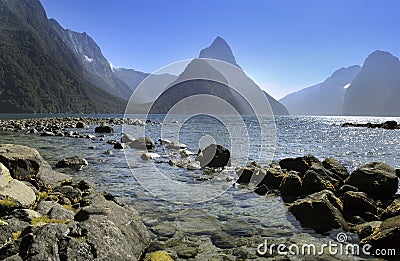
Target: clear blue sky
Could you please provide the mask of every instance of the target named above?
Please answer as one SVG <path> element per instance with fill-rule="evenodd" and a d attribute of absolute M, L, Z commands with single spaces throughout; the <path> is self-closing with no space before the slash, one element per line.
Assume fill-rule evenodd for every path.
<path fill-rule="evenodd" d="M 400 56 L 400 1 L 396 0 L 238 0 L 144 0 L 140 1 L 126 0 L 41 0 L 49 17 L 57 19 L 63 27 L 80 32 L 87 32 L 100 46 L 106 58 L 116 66 L 151 72 L 174 61 L 197 57 L 201 49 L 209 45 L 216 36 L 221 36 L 229 43 L 240 66 L 274 97 L 279 98 L 291 92 L 321 82 L 337 69 L 356 64 L 361 65 L 368 54 L 377 49 L 388 51 L 398 57 Z"/>

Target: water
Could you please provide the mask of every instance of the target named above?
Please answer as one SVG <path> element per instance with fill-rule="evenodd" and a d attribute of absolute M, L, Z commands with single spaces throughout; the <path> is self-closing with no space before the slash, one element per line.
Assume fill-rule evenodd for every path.
<path fill-rule="evenodd" d="M 144 221 L 150 226 L 166 224 L 176 227 L 178 231 L 186 235 L 198 234 L 201 229 L 233 230 L 237 223 L 247 224 L 246 231 L 251 231 L 245 237 L 251 239 L 250 249 L 262 242 L 264 238 L 272 238 L 279 242 L 311 243 L 321 244 L 335 238 L 335 234 L 322 236 L 303 229 L 291 214 L 287 212 L 287 207 L 278 196 L 268 195 L 264 197 L 258 196 L 249 189 L 232 186 L 224 179 L 216 179 L 216 186 L 221 186 L 220 196 L 214 197 L 214 192 L 204 191 L 204 196 L 187 190 L 180 197 L 192 198 L 210 196 L 210 201 L 189 205 L 177 204 L 157 198 L 134 178 L 122 150 L 113 150 L 112 146 L 101 140 L 78 139 L 59 137 L 41 137 L 37 135 L 5 132 L 0 134 L 2 143 L 10 143 L 21 144 L 37 148 L 43 157 L 53 166 L 59 159 L 80 154 L 88 160 L 89 166 L 81 172 L 66 172 L 78 178 L 84 178 L 93 181 L 100 189 L 118 196 L 120 200 L 133 206 L 142 216 Z M 341 128 L 340 124 L 346 122 L 382 122 L 388 120 L 400 120 L 399 118 L 333 117 L 298 117 L 288 116 L 276 118 L 276 130 L 269 119 L 261 119 L 261 128 L 255 118 L 244 118 L 244 124 L 249 133 L 244 133 L 239 122 L 227 128 L 222 124 L 226 119 L 218 120 L 201 116 L 184 121 L 183 115 L 174 118 L 167 118 L 163 125 L 153 125 L 146 128 L 145 134 L 156 140 L 162 136 L 176 138 L 175 131 L 178 125 L 178 139 L 188 145 L 188 149 L 196 152 L 200 144 L 214 141 L 225 146 L 235 148 L 239 160 L 233 161 L 233 168 L 240 163 L 253 160 L 266 165 L 272 160 L 278 161 L 283 158 L 312 154 L 322 160 L 326 157 L 333 157 L 341 161 L 350 171 L 363 164 L 374 161 L 383 161 L 396 168 L 400 168 L 400 130 L 393 130 L 358 128 Z M 170 166 L 165 162 L 157 164 L 162 173 L 175 181 L 168 183 L 153 181 L 154 186 L 170 191 L 179 190 L 174 184 L 203 184 L 203 171 L 190 171 Z M 136 178 L 145 176 L 151 163 L 140 159 L 141 151 L 129 150 L 129 163 Z M 115 134 L 106 135 L 105 140 L 110 139 L 119 140 L 122 126 L 114 126 Z M 136 137 L 143 133 L 143 128 L 128 126 L 124 131 L 128 130 Z M 153 115 L 152 120 L 163 121 L 164 115 Z M 104 155 L 103 152 L 108 149 L 113 151 L 113 155 Z M 157 151 L 167 160 L 165 152 L 158 148 Z M 260 136 L 262 128 L 267 129 L 265 137 Z M 90 129 L 81 131 L 92 133 L 95 126 L 90 126 Z M 232 167 L 226 175 L 234 175 Z M 352 240 L 357 241 L 357 237 L 351 234 Z M 95 145 L 95 149 L 88 148 Z M 204 228 L 201 224 L 207 224 Z"/>

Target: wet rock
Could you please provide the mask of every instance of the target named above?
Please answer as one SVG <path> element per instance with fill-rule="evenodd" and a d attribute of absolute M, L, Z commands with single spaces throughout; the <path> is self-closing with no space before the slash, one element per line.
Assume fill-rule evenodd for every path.
<path fill-rule="evenodd" d="M 164 144 L 166 148 L 172 150 L 186 149 L 187 147 L 187 145 L 176 141 L 172 141 L 174 142 L 165 143 L 164 141 L 163 146 Z"/>
<path fill-rule="evenodd" d="M 389 199 L 393 198 L 398 189 L 398 179 L 396 173 L 394 169 L 388 165 L 384 163 L 373 162 L 365 165 L 353 171 L 350 176 L 346 182 L 346 184 L 356 187 L 361 191 L 366 193 L 375 199 Z"/>
<path fill-rule="evenodd" d="M 342 214 L 342 203 L 330 190 L 325 190 L 320 192 L 315 193 L 303 199 L 297 199 L 294 203 L 290 205 L 289 210 L 304 227 L 310 228 L 314 230 L 318 233 L 325 233 L 333 229 L 341 228 L 348 229 L 348 226 Z"/>
<path fill-rule="evenodd" d="M 382 213 L 381 216 L 381 220 L 383 220 L 396 216 L 400 216 L 400 198 L 396 198 Z"/>
<path fill-rule="evenodd" d="M 382 128 L 387 129 L 392 129 L 390 130 L 396 129 L 398 124 L 397 123 L 396 121 L 387 121 L 382 124 Z"/>
<path fill-rule="evenodd" d="M 343 206 L 344 212 L 346 216 L 360 216 L 364 219 L 368 221 L 379 220 L 376 216 L 378 213 L 378 207 L 375 201 L 364 192 L 355 192 L 349 191 L 344 194 L 343 201 Z"/>
<path fill-rule="evenodd" d="M 343 180 L 347 178 L 349 175 L 348 171 L 342 163 L 336 159 L 332 158 L 326 158 L 322 163 L 323 167 L 329 171 L 333 173 L 339 177 Z"/>
<path fill-rule="evenodd" d="M 181 159 L 182 158 L 186 158 L 194 155 L 196 154 L 186 149 L 183 149 L 179 151 Z"/>
<path fill-rule="evenodd" d="M 9 210 L 17 207 L 28 208 L 33 205 L 36 199 L 35 192 L 29 187 L 22 182 L 11 177 L 10 173 L 6 167 L 0 162 L 0 209 L 5 210 Z"/>
<path fill-rule="evenodd" d="M 152 227 L 151 229 L 153 233 L 162 238 L 172 238 L 176 232 L 177 228 L 173 226 L 168 224 L 163 223 Z"/>
<path fill-rule="evenodd" d="M 380 221 L 371 221 L 373 222 L 368 222 L 357 225 L 354 229 L 357 233 L 360 239 L 361 240 L 371 235 L 375 229 L 379 227 L 380 226 L 382 222 Z"/>
<path fill-rule="evenodd" d="M 56 134 L 52 132 L 46 131 L 44 133 L 43 131 L 40 135 L 40 136 L 47 137 L 51 137 L 56 136 Z"/>
<path fill-rule="evenodd" d="M 368 244 L 372 245 L 373 249 L 396 249 L 396 255 L 400 249 L 400 216 L 396 216 L 391 218 L 384 220 L 379 227 L 377 227 L 371 235 L 361 240 L 361 244 Z"/>
<path fill-rule="evenodd" d="M 117 142 L 114 144 L 114 149 L 125 149 L 125 144 Z"/>
<path fill-rule="evenodd" d="M 75 128 L 88 128 L 88 127 L 84 122 L 80 121 L 81 122 L 77 122 L 75 126 Z"/>
<path fill-rule="evenodd" d="M 290 158 L 282 159 L 279 163 L 280 167 L 289 171 L 293 170 L 299 172 L 302 177 L 308 169 L 315 163 L 320 164 L 320 162 L 317 158 L 312 155 L 308 155 L 308 156 L 299 157 L 295 158 Z"/>
<path fill-rule="evenodd" d="M 132 135 L 125 133 L 123 133 L 121 137 L 121 143 L 130 143 L 134 141 L 135 139 Z"/>
<path fill-rule="evenodd" d="M 235 248 L 239 246 L 245 245 L 246 243 L 245 241 L 240 239 L 240 238 L 233 236 L 225 232 L 216 232 L 211 235 L 211 240 L 214 246 L 215 246 L 222 249 L 230 249 Z"/>
<path fill-rule="evenodd" d="M 274 190 L 279 189 L 279 187 L 281 183 L 286 172 L 287 171 L 283 171 L 279 166 L 273 166 L 269 168 L 268 168 L 266 173 L 264 177 L 260 183 L 259 182 L 259 186 L 265 186 L 270 190 Z"/>
<path fill-rule="evenodd" d="M 195 160 L 200 162 L 201 167 L 223 168 L 223 167 L 227 166 L 230 160 L 230 150 L 220 145 L 212 144 L 203 149 L 199 150 L 198 156 L 197 156 Z"/>
<path fill-rule="evenodd" d="M 134 141 L 129 143 L 129 145 L 131 148 L 143 150 L 151 150 L 155 147 L 155 143 L 154 142 L 151 138 L 147 137 L 135 139 Z"/>
<path fill-rule="evenodd" d="M 341 186 L 339 190 L 339 194 L 342 196 L 347 192 L 349 191 L 358 192 L 358 188 L 355 187 L 350 185 L 344 184 L 346 185 Z"/>
<path fill-rule="evenodd" d="M 176 248 L 176 252 L 179 258 L 187 259 L 192 258 L 193 258 L 197 255 L 199 247 L 193 246 L 181 245 L 177 247 Z"/>
<path fill-rule="evenodd" d="M 222 230 L 227 233 L 233 236 L 238 237 L 252 237 L 255 233 L 255 228 L 251 225 L 246 222 L 238 220 L 229 220 L 222 225 Z"/>
<path fill-rule="evenodd" d="M 143 153 L 141 156 L 141 159 L 144 160 L 155 160 L 160 158 L 161 157 L 160 155 L 156 153 L 152 153 L 146 152 L 147 153 Z"/>
<path fill-rule="evenodd" d="M 302 181 L 300 177 L 297 172 L 293 171 L 291 171 L 285 174 L 279 187 L 279 190 L 282 196 L 291 196 L 296 197 L 300 195 L 302 186 Z"/>
<path fill-rule="evenodd" d="M 114 131 L 113 127 L 105 125 L 101 125 L 95 128 L 95 133 L 113 133 Z"/>
<path fill-rule="evenodd" d="M 79 202 L 82 198 L 82 192 L 77 188 L 75 188 L 71 186 L 59 186 L 54 188 L 54 192 L 58 192 L 60 193 L 64 196 L 68 198 L 71 202 L 75 203 Z"/>
<path fill-rule="evenodd" d="M 88 164 L 87 160 L 80 156 L 75 156 L 67 158 L 66 158 L 59 161 L 56 165 L 56 167 L 61 168 L 71 168 L 80 170 L 81 169 L 85 166 L 89 165 Z"/>
<path fill-rule="evenodd" d="M 306 195 L 307 195 L 327 189 L 328 190 L 334 191 L 335 190 L 335 186 L 340 182 L 330 177 L 332 175 L 327 170 L 320 165 L 313 165 L 310 169 L 305 172 L 302 182 L 302 193 Z"/>
<path fill-rule="evenodd" d="M 263 185 L 256 187 L 257 188 L 253 191 L 257 194 L 262 196 L 266 195 L 269 191 L 269 190 L 266 185 L 263 184 Z"/>

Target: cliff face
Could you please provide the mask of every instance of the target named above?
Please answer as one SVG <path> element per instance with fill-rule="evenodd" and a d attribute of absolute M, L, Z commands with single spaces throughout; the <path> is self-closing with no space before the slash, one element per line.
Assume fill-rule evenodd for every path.
<path fill-rule="evenodd" d="M 89 113 L 122 112 L 125 105 L 123 101 L 103 91 L 87 81 L 82 73 L 82 68 L 76 58 L 49 23 L 44 10 L 39 1 L 33 0 L 20 1 L 14 0 L 0 0 L 0 7 L 0 112 L 6 113 L 17 112 L 84 112 Z"/>

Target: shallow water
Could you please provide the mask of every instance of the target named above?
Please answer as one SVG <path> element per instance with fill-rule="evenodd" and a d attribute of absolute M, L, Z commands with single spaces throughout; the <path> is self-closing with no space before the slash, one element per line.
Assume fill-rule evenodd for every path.
<path fill-rule="evenodd" d="M 358 128 L 340 128 L 342 122 L 381 122 L 398 118 L 334 117 L 276 117 L 276 126 L 271 125 L 270 119 L 261 119 L 261 128 L 253 117 L 243 119 L 247 134 L 241 128 L 241 122 L 225 128 L 218 120 L 202 116 L 186 120 L 181 115 L 174 118 L 167 118 L 162 125 L 152 125 L 144 128 L 135 126 L 124 126 L 124 130 L 139 138 L 143 133 L 157 141 L 160 137 L 174 138 L 178 127 L 179 140 L 188 145 L 188 149 L 197 152 L 198 147 L 212 140 L 229 148 L 236 148 L 231 168 L 222 176 L 212 179 L 216 189 L 192 190 L 187 184 L 194 186 L 205 184 L 203 171 L 193 171 L 169 166 L 166 152 L 159 148 L 155 150 L 163 156 L 164 162 L 155 164 L 163 175 L 174 182 L 167 182 L 154 176 L 146 176 L 153 163 L 139 159 L 142 152 L 130 149 L 127 154 L 129 167 L 123 150 L 115 150 L 106 141 L 60 137 L 42 137 L 30 134 L 1 132 L 1 143 L 13 143 L 26 145 L 37 148 L 43 157 L 53 166 L 59 160 L 67 156 L 81 155 L 88 160 L 89 166 L 82 171 L 67 173 L 78 178 L 90 179 L 101 189 L 116 195 L 123 201 L 133 206 L 141 215 L 147 225 L 167 224 L 188 235 L 209 235 L 211 229 L 230 231 L 238 237 L 250 238 L 252 248 L 267 238 L 280 242 L 310 243 L 321 244 L 335 238 L 336 232 L 327 237 L 303 230 L 292 215 L 288 213 L 285 205 L 280 198 L 272 195 L 261 197 L 246 188 L 235 187 L 226 181 L 226 176 L 234 176 L 233 168 L 249 161 L 255 160 L 260 163 L 267 165 L 271 159 L 276 160 L 284 158 L 312 154 L 319 158 L 332 157 L 339 159 L 350 171 L 365 163 L 373 161 L 383 161 L 396 168 L 400 168 L 400 130 L 393 130 Z M 171 201 L 181 201 L 186 197 L 203 203 L 184 205 L 162 200 L 151 193 L 180 191 L 180 195 Z M 115 134 L 105 135 L 105 139 L 119 139 L 123 126 L 115 126 Z M 152 179 L 147 191 L 138 180 L 148 179 Z M 163 122 L 164 115 L 153 115 L 152 120 Z M 93 133 L 94 125 L 80 132 Z M 113 151 L 113 155 L 103 155 L 106 149 Z M 357 242 L 357 236 L 349 234 L 350 240 Z M 245 226 L 245 231 L 231 231 L 236 228 Z M 263 136 L 260 135 L 262 129 L 267 129 Z M 186 190 L 179 187 L 182 183 Z M 204 198 L 211 199 L 204 203 Z M 259 146 L 263 141 L 265 146 Z"/>

